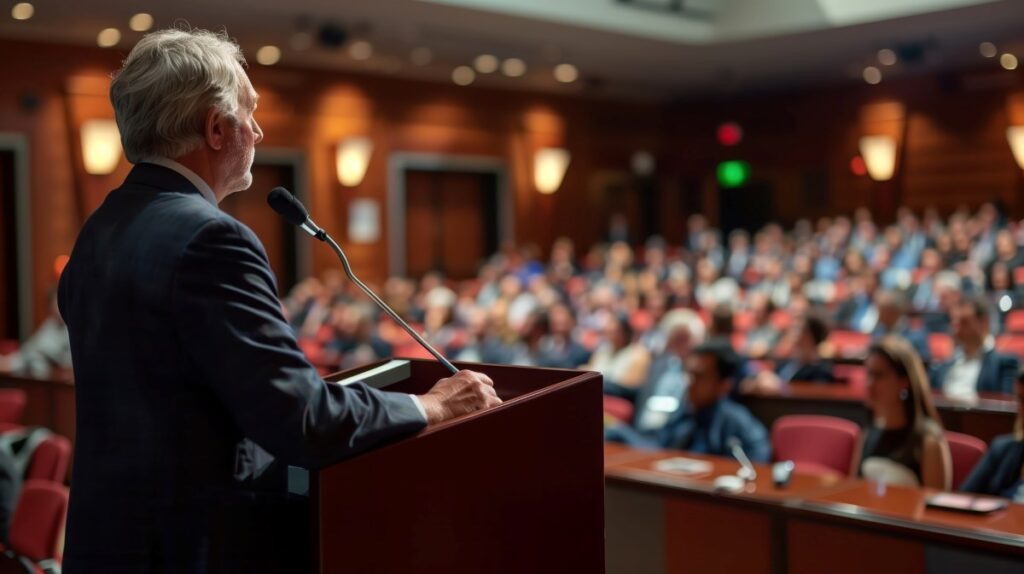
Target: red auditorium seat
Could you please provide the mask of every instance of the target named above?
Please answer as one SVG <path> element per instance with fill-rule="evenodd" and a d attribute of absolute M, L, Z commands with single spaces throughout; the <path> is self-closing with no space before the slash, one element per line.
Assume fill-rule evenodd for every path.
<path fill-rule="evenodd" d="M 999 352 L 1011 354 L 1020 357 L 1024 357 L 1024 335 L 1002 335 L 996 338 L 996 348 Z"/>
<path fill-rule="evenodd" d="M 836 355 L 840 357 L 859 357 L 865 355 L 870 344 L 871 338 L 869 334 L 852 331 L 839 330 L 830 332 L 828 340 L 834 346 Z"/>
<path fill-rule="evenodd" d="M 18 556 L 30 560 L 38 573 L 44 571 L 36 565 L 43 561 L 54 560 L 59 563 L 61 559 L 60 541 L 64 527 L 69 495 L 67 488 L 62 485 L 48 481 L 27 481 L 23 484 L 13 516 L 10 529 L 10 550 Z"/>
<path fill-rule="evenodd" d="M 771 322 L 774 327 L 779 330 L 782 331 L 786 330 L 792 322 L 792 317 L 787 311 L 780 309 L 773 312 L 771 316 Z"/>
<path fill-rule="evenodd" d="M 734 316 L 734 329 L 739 332 L 744 332 L 748 331 L 754 327 L 755 319 L 754 313 L 750 311 L 737 311 Z"/>
<path fill-rule="evenodd" d="M 971 435 L 950 431 L 945 431 L 945 437 L 949 445 L 952 462 L 952 489 L 956 491 L 988 449 L 984 441 Z"/>
<path fill-rule="evenodd" d="M 604 395 L 603 400 L 603 409 L 604 413 L 625 424 L 631 424 L 634 411 L 634 406 L 627 400 L 623 398 L 608 395 Z"/>
<path fill-rule="evenodd" d="M 846 364 L 840 363 L 833 365 L 833 373 L 837 380 L 843 381 L 852 389 L 858 390 L 865 389 L 867 384 L 867 373 L 866 369 L 863 365 L 855 364 Z"/>
<path fill-rule="evenodd" d="M 72 450 L 71 442 L 66 438 L 58 435 L 53 435 L 42 441 L 37 447 L 33 454 L 26 473 L 26 480 L 42 480 L 51 481 L 59 484 L 64 482 L 70 461 Z"/>
<path fill-rule="evenodd" d="M 27 396 L 24 390 L 11 388 L 9 389 L 0 389 L 0 423 L 19 423 L 27 400 Z"/>
<path fill-rule="evenodd" d="M 858 425 L 848 420 L 835 417 L 815 415 L 789 415 L 779 418 L 772 427 L 771 438 L 775 461 L 790 460 L 795 463 L 797 471 L 808 474 L 848 476 L 860 431 Z"/>
<path fill-rule="evenodd" d="M 928 336 L 928 344 L 929 352 L 933 361 L 939 362 L 947 360 L 953 355 L 954 345 L 953 339 L 948 334 L 942 333 L 933 333 Z"/>
<path fill-rule="evenodd" d="M 18 340 L 4 339 L 0 339 L 0 355 L 5 355 L 13 353 L 19 349 L 20 345 Z"/>
<path fill-rule="evenodd" d="M 1016 267 L 1013 271 L 1014 285 L 1024 285 L 1024 267 Z"/>
<path fill-rule="evenodd" d="M 1018 334 L 1024 334 L 1024 310 L 1013 310 L 1008 313 L 1005 318 L 1005 329 L 1007 333 Z"/>

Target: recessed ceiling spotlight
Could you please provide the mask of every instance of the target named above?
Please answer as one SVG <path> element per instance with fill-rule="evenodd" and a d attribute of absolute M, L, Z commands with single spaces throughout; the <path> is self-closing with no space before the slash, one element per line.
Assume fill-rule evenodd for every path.
<path fill-rule="evenodd" d="M 350 57 L 356 60 L 367 60 L 373 56 L 373 46 L 368 42 L 364 40 L 360 40 L 352 43 L 349 47 L 348 52 Z"/>
<path fill-rule="evenodd" d="M 153 17 L 147 13 L 137 13 L 130 18 L 129 25 L 130 29 L 136 32 L 145 32 L 152 28 L 154 21 Z"/>
<path fill-rule="evenodd" d="M 258 48 L 256 55 L 257 62 L 263 65 L 270 66 L 275 64 L 281 59 L 281 51 L 276 45 L 266 45 Z"/>
<path fill-rule="evenodd" d="M 502 63 L 501 68 L 503 74 L 509 77 L 522 77 L 526 72 L 526 65 L 524 61 L 518 58 L 508 58 Z"/>
<path fill-rule="evenodd" d="M 474 82 L 476 75 L 475 71 L 471 67 L 463 65 L 455 68 L 452 73 L 452 81 L 459 86 L 468 86 Z"/>
<path fill-rule="evenodd" d="M 490 54 L 481 54 L 474 59 L 474 67 L 478 73 L 489 74 L 498 70 L 499 64 L 499 59 Z"/>
<path fill-rule="evenodd" d="M 101 47 L 112 47 L 118 44 L 121 39 L 121 32 L 116 28 L 106 28 L 99 33 L 97 37 L 97 44 Z"/>
<path fill-rule="evenodd" d="M 577 80 L 579 76 L 578 70 L 573 64 L 564 63 L 554 67 L 554 76 L 557 81 L 564 83 L 571 83 Z"/>
<path fill-rule="evenodd" d="M 896 64 L 898 60 L 897 55 L 894 50 L 886 48 L 888 49 L 883 49 L 878 52 L 877 56 L 879 63 L 885 66 L 891 66 Z"/>
<path fill-rule="evenodd" d="M 14 5 L 11 10 L 11 15 L 14 20 L 29 20 L 34 14 L 34 7 L 31 3 L 25 2 L 21 2 Z"/>
<path fill-rule="evenodd" d="M 411 51 L 410 56 L 412 63 L 418 66 L 425 66 L 430 64 L 433 59 L 433 53 L 429 48 L 423 47 L 417 47 Z"/>
<path fill-rule="evenodd" d="M 871 85 L 875 85 L 879 84 L 882 80 L 882 74 L 880 70 L 876 67 L 872 66 L 867 66 L 864 70 L 862 75 L 865 82 Z"/>
<path fill-rule="evenodd" d="M 1000 56 L 1000 63 L 1003 68 L 1007 70 L 1013 70 L 1017 69 L 1018 65 L 1018 60 L 1016 56 L 1009 53 L 1005 53 Z"/>
<path fill-rule="evenodd" d="M 988 58 L 995 58 L 998 52 L 997 48 L 995 44 L 991 42 L 982 42 L 979 46 L 979 51 L 983 57 Z"/>

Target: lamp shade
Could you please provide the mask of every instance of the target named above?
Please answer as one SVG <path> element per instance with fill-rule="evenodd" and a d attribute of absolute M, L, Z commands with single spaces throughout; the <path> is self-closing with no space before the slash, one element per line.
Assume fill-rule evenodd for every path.
<path fill-rule="evenodd" d="M 112 173 L 116 169 L 122 153 L 122 149 L 119 132 L 115 121 L 107 119 L 86 120 L 82 125 L 80 132 L 84 168 L 87 173 L 95 175 L 103 175 Z"/>
<path fill-rule="evenodd" d="M 862 136 L 859 143 L 860 151 L 869 175 L 874 181 L 889 181 L 895 173 L 897 148 L 895 139 L 888 135 Z"/>
<path fill-rule="evenodd" d="M 1024 169 L 1024 126 L 1012 126 L 1007 129 L 1007 137 L 1012 151 L 1018 165 L 1022 169 Z"/>
<path fill-rule="evenodd" d="M 358 186 L 364 178 L 373 150 L 373 143 L 369 138 L 361 137 L 353 137 L 339 142 L 336 151 L 336 165 L 338 180 L 342 185 L 350 187 Z"/>
<path fill-rule="evenodd" d="M 561 184 L 570 161 L 570 154 L 568 150 L 560 148 L 541 148 L 534 155 L 534 183 L 539 193 L 548 194 L 556 193 Z"/>

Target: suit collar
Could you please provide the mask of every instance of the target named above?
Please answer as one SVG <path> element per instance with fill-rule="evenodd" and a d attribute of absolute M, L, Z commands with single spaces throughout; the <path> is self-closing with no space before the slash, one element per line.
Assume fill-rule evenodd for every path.
<path fill-rule="evenodd" d="M 125 179 L 124 185 L 152 188 L 164 191 L 195 194 L 209 201 L 200 190 L 187 177 L 171 168 L 152 163 L 140 162 L 134 166 Z"/>

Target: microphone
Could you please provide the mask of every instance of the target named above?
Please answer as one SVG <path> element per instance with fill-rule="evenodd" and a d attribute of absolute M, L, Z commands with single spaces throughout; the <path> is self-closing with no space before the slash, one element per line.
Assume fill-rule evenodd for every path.
<path fill-rule="evenodd" d="M 276 187 L 267 195 L 267 201 L 270 207 L 284 219 L 290 223 L 299 227 L 315 238 L 330 245 L 342 263 L 344 271 L 351 281 L 357 285 L 374 303 L 388 315 L 434 357 L 454 375 L 459 370 L 439 352 L 435 349 L 413 329 L 392 309 L 354 274 L 346 256 L 338 244 L 323 229 L 318 227 L 309 216 L 307 210 L 295 196 L 283 187 Z"/>
<path fill-rule="evenodd" d="M 755 468 L 743 450 L 740 440 L 734 436 L 727 439 L 727 444 L 734 458 L 740 463 L 742 468 L 737 472 L 737 476 L 746 481 L 752 481 L 756 479 L 757 475 Z"/>

